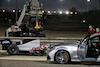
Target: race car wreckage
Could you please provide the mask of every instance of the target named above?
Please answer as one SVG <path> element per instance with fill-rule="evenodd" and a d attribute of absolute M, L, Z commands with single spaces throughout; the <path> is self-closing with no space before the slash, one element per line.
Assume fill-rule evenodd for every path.
<path fill-rule="evenodd" d="M 46 54 L 46 49 L 50 46 L 47 44 L 43 44 L 45 45 L 41 44 L 40 46 L 40 40 L 28 39 L 21 40 L 17 40 L 3 39 L 5 40 L 1 40 L 2 48 L 2 50 L 7 50 L 8 53 L 12 55 L 19 54 L 23 52 L 24 53 L 29 53 L 31 55 L 42 55 Z"/>

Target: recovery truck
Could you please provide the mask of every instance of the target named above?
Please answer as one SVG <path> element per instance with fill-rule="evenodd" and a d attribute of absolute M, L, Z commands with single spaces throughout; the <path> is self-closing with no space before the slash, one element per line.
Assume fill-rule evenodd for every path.
<path fill-rule="evenodd" d="M 42 9 L 44 8 L 40 8 L 39 5 L 39 0 L 28 0 L 24 6 L 24 7 L 20 16 L 17 22 L 16 21 L 16 25 L 13 25 L 7 29 L 5 33 L 6 37 L 0 37 L 0 41 L 2 48 L 2 50 L 7 50 L 8 53 L 12 55 L 23 53 L 33 54 L 44 55 L 45 51 L 43 50 L 46 49 L 49 45 L 44 44 L 40 44 L 40 41 L 38 37 L 45 37 L 45 35 L 43 31 L 43 26 L 42 28 L 43 24 L 43 14 Z M 40 6 L 43 7 L 43 4 Z"/>
<path fill-rule="evenodd" d="M 5 35 L 7 37 L 45 37 L 45 35 L 43 31 L 43 7 L 42 9 L 43 5 L 42 3 L 40 8 L 39 4 L 39 0 L 28 0 L 24 6 L 24 7 L 20 16 L 17 22 L 16 21 L 16 25 L 13 25 L 6 30 Z"/>

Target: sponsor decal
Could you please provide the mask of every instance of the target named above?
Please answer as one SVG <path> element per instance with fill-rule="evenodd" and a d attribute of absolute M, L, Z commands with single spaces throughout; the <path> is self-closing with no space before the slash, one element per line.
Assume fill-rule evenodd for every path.
<path fill-rule="evenodd" d="M 43 50 L 49 47 L 49 45 L 47 44 L 43 45 L 39 46 L 41 47 L 34 47 L 31 49 L 29 49 L 29 52 L 34 52 L 34 50 Z"/>
<path fill-rule="evenodd" d="M 1 42 L 3 43 L 1 44 L 10 44 L 10 42 L 6 40 Z"/>

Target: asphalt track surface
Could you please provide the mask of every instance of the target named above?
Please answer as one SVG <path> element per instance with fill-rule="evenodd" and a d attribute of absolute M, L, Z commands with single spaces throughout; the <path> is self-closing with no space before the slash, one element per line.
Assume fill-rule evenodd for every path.
<path fill-rule="evenodd" d="M 0 67 L 100 67 L 100 64 L 98 63 L 90 64 L 76 63 L 77 62 L 66 64 L 58 64 L 55 62 L 39 61 L 22 61 L 18 60 L 20 61 L 16 60 L 17 61 L 13 60 L 0 60 Z"/>
<path fill-rule="evenodd" d="M 47 61 L 47 56 L 36 56 L 24 55 L 1 55 L 0 58 L 0 60 L 26 60 L 29 61 L 27 60 L 36 61 Z"/>

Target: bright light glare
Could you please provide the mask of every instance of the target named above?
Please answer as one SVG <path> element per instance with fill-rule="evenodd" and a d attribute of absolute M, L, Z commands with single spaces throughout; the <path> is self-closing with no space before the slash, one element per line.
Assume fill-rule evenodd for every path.
<path fill-rule="evenodd" d="M 15 10 L 12 11 L 15 12 Z"/>
<path fill-rule="evenodd" d="M 48 11 L 49 14 L 52 12 Z"/>
<path fill-rule="evenodd" d="M 77 12 L 74 13 L 77 14 Z"/>
<path fill-rule="evenodd" d="M 67 16 L 69 13 L 69 11 L 66 11 Z"/>
<path fill-rule="evenodd" d="M 70 14 L 73 14 L 73 12 L 70 12 Z"/>
<path fill-rule="evenodd" d="M 44 13 L 44 10 L 42 10 L 42 13 Z"/>
<path fill-rule="evenodd" d="M 2 11 L 5 12 L 5 10 Z"/>
<path fill-rule="evenodd" d="M 90 0 L 87 0 L 87 2 L 90 2 Z"/>
<path fill-rule="evenodd" d="M 83 20 L 83 23 L 87 22 L 85 21 L 87 20 Z"/>
<path fill-rule="evenodd" d="M 62 11 L 59 11 L 60 14 L 62 14 Z"/>
<path fill-rule="evenodd" d="M 56 13 L 56 11 L 53 12 Z"/>

